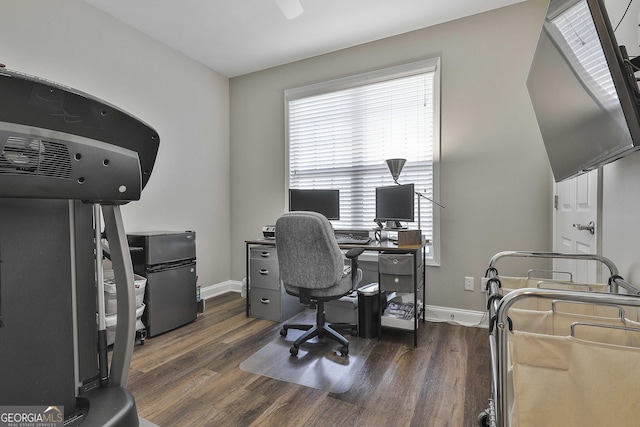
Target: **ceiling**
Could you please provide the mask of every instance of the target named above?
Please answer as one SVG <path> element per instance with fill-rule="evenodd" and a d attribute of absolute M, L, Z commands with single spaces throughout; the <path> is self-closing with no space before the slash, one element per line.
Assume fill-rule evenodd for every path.
<path fill-rule="evenodd" d="M 521 2 L 520 0 L 299 0 L 305 12 L 293 19 L 287 20 L 275 0 L 83 0 L 121 21 L 179 51 L 227 77 L 233 77 L 346 48 Z"/>

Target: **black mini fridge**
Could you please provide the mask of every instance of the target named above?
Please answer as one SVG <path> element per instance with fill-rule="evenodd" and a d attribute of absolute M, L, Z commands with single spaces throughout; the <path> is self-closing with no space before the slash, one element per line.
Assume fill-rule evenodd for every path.
<path fill-rule="evenodd" d="M 195 232 L 191 231 L 180 232 L 162 231 L 136 232 L 127 235 L 135 273 L 147 279 L 144 301 L 146 307 L 141 319 L 146 327 L 148 337 L 152 337 L 184 325 L 195 320 L 197 316 L 196 287 L 196 253 Z"/>

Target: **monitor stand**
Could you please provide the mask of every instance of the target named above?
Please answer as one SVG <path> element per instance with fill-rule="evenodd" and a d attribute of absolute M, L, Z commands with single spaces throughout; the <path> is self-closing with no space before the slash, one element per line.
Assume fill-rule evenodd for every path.
<path fill-rule="evenodd" d="M 407 227 L 402 225 L 400 221 L 394 220 L 387 220 L 384 228 L 388 230 L 399 230 L 406 229 Z"/>

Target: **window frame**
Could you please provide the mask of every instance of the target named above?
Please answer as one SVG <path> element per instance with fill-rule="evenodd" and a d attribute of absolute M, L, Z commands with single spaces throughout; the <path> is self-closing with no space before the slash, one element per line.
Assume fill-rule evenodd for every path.
<path fill-rule="evenodd" d="M 418 61 L 362 73 L 285 90 L 284 95 L 285 172 L 284 198 L 285 202 L 284 210 L 288 211 L 288 193 L 290 182 L 290 161 L 289 157 L 290 143 L 289 102 L 298 99 L 351 88 L 428 72 L 433 72 L 433 161 L 432 167 L 433 175 L 432 194 L 435 201 L 441 201 L 440 186 L 440 153 L 441 149 L 440 122 L 440 115 L 441 105 L 440 98 L 441 84 L 440 79 L 441 57 L 434 57 Z M 437 205 L 433 205 L 433 217 L 432 221 L 433 239 L 426 257 L 426 263 L 431 266 L 440 266 L 440 209 Z M 420 203 L 430 203 L 423 199 Z"/>

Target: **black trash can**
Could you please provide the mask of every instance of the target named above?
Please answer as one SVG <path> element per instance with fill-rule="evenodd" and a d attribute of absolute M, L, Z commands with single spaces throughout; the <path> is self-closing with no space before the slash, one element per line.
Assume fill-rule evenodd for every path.
<path fill-rule="evenodd" d="M 364 338 L 373 338 L 378 337 L 379 327 L 379 297 L 378 293 L 379 287 L 378 283 L 372 283 L 359 288 L 358 289 L 358 307 L 359 337 Z M 383 301 L 383 305 L 386 305 L 386 296 Z"/>

